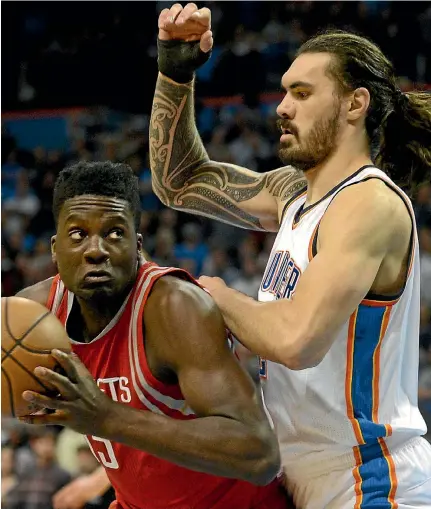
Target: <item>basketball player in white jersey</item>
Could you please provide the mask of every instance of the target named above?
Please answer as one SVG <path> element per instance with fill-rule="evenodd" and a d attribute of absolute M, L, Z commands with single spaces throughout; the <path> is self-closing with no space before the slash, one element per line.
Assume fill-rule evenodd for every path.
<path fill-rule="evenodd" d="M 411 203 L 402 188 L 429 178 L 431 157 L 431 95 L 416 93 L 403 94 L 397 87 L 393 66 L 371 41 L 345 32 L 326 32 L 306 42 L 281 80 L 285 94 L 277 109 L 280 131 L 280 158 L 286 166 L 265 175 L 209 159 L 195 126 L 193 106 L 194 71 L 208 58 L 213 42 L 209 10 L 192 4 L 165 9 L 159 16 L 159 70 L 150 125 L 150 149 L 154 190 L 165 205 L 252 229 L 279 231 L 259 292 L 259 302 L 228 288 L 219 278 L 200 278 L 219 306 L 230 329 L 245 346 L 262 357 L 261 374 L 265 380 L 265 399 L 276 424 L 288 489 L 292 494 L 298 509 L 397 508 L 431 508 L 431 445 L 422 438 L 427 429 L 417 406 L 419 302 L 419 263 L 417 233 Z"/>

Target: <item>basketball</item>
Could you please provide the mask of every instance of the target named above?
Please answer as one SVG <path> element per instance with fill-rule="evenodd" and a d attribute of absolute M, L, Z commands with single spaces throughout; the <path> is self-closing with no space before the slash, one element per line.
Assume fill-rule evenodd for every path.
<path fill-rule="evenodd" d="M 59 365 L 50 353 L 53 348 L 68 352 L 71 350 L 69 339 L 61 322 L 43 306 L 36 302 L 18 297 L 2 297 L 1 302 L 1 346 L 2 350 L 1 371 L 1 412 L 3 416 L 17 417 L 29 415 L 32 411 L 28 403 L 22 397 L 23 390 L 31 390 L 42 393 L 52 393 L 46 383 L 41 381 L 34 375 L 33 370 L 38 366 L 54 369 Z"/>

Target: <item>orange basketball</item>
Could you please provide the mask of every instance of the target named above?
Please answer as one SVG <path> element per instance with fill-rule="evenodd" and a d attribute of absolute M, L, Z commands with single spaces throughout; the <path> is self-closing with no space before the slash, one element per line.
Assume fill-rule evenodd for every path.
<path fill-rule="evenodd" d="M 2 350 L 1 371 L 1 415 L 15 417 L 27 415 L 32 412 L 28 402 L 22 399 L 23 390 L 31 390 L 42 393 L 52 393 L 46 383 L 41 381 L 34 375 L 33 370 L 38 366 L 54 369 L 59 366 L 56 361 L 50 354 L 52 349 L 59 349 L 67 352 L 71 351 L 69 339 L 61 322 L 42 305 L 33 301 L 18 297 L 2 297 L 1 302 L 1 346 Z"/>

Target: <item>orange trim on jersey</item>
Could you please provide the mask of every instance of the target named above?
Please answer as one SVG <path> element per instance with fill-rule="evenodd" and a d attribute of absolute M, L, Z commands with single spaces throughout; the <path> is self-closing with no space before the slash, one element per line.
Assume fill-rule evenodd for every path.
<path fill-rule="evenodd" d="M 45 306 L 46 307 L 50 310 L 52 310 L 52 306 L 53 306 L 56 293 L 60 279 L 60 275 L 58 273 L 53 279 Z"/>
<path fill-rule="evenodd" d="M 293 219 L 292 226 L 292 230 L 296 229 L 299 226 L 305 216 L 306 217 L 311 211 L 315 210 L 315 207 L 311 207 L 302 214 L 301 214 L 299 219 L 296 223 L 295 220 L 295 216 Z"/>
<path fill-rule="evenodd" d="M 388 501 L 391 505 L 391 509 L 397 509 L 398 505 L 395 499 L 396 492 L 398 484 L 395 465 L 393 459 L 385 442 L 383 438 L 378 438 L 378 441 L 382 450 L 384 458 L 385 458 L 388 464 L 389 473 L 391 488 L 388 497 Z"/>
<path fill-rule="evenodd" d="M 373 367 L 372 390 L 373 397 L 372 408 L 372 421 L 376 423 L 378 422 L 379 399 L 380 395 L 379 389 L 380 373 L 380 361 L 381 343 L 387 329 L 389 321 L 391 311 L 391 307 L 387 307 L 384 313 L 381 326 L 379 338 L 377 345 L 374 351 L 373 358 Z"/>
<path fill-rule="evenodd" d="M 314 240 L 317 233 L 318 228 L 320 224 L 320 220 L 316 225 L 310 238 L 308 249 L 308 257 L 309 263 L 313 258 L 313 252 L 312 254 Z"/>
<path fill-rule="evenodd" d="M 367 306 L 376 307 L 390 307 L 394 305 L 400 300 L 401 296 L 396 299 L 391 301 L 377 300 L 363 299 L 360 304 Z"/>
<path fill-rule="evenodd" d="M 287 211 L 293 203 L 306 194 L 306 190 L 302 192 L 300 194 L 296 195 L 294 192 L 293 197 L 289 198 L 283 206 L 283 208 L 280 217 L 280 224 L 282 223 L 286 215 Z"/>
<path fill-rule="evenodd" d="M 303 197 L 306 196 L 307 192 L 306 189 L 305 191 L 296 197 L 288 206 L 284 214 L 286 214 L 288 209 L 298 200 Z M 292 229 L 295 229 L 296 226 L 293 217 L 292 225 Z M 299 220 L 297 224 L 299 224 L 299 223 L 302 218 L 302 215 L 300 220 Z"/>
<path fill-rule="evenodd" d="M 361 468 L 364 464 L 361 450 L 361 446 L 365 444 L 359 422 L 354 417 L 352 399 L 353 362 L 355 345 L 354 341 L 356 330 L 358 308 L 350 317 L 348 329 L 347 358 L 346 383 L 346 398 L 347 414 L 353 428 L 356 439 L 359 445 L 353 446 L 353 453 L 355 460 L 355 465 L 352 470 L 352 474 L 355 480 L 354 490 L 356 495 L 354 509 L 361 509 L 364 500 L 363 485 L 363 480 L 361 474 Z M 372 398 L 371 419 L 373 423 L 378 423 L 378 418 L 380 394 L 379 390 L 380 374 L 380 363 L 381 345 L 388 328 L 392 307 L 388 305 L 382 315 L 378 341 L 373 353 L 372 362 Z M 394 462 L 383 437 L 379 437 L 378 440 L 382 453 L 388 465 L 390 487 L 387 500 L 390 505 L 391 509 L 397 509 L 398 505 L 395 501 L 395 496 L 397 488 L 397 480 Z M 386 437 L 392 435 L 392 428 L 390 424 L 385 424 Z"/>
<path fill-rule="evenodd" d="M 354 413 L 352 397 L 353 362 L 354 354 L 354 342 L 358 310 L 357 308 L 350 318 L 348 329 L 347 354 L 346 379 L 345 380 L 345 392 L 347 415 L 352 425 L 357 442 L 361 445 L 365 444 L 361 429 L 358 420 L 354 417 Z"/>
<path fill-rule="evenodd" d="M 355 484 L 354 489 L 355 489 L 356 497 L 354 509 L 360 509 L 363 500 L 362 483 L 362 478 L 359 469 L 362 464 L 363 464 L 360 452 L 358 446 L 353 446 L 353 452 L 354 456 L 356 465 L 353 469 L 353 475 L 355 480 Z"/>

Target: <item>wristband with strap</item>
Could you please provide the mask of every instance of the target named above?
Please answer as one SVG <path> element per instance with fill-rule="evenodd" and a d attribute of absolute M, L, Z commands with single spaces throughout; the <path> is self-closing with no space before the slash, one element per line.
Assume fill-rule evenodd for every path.
<path fill-rule="evenodd" d="M 191 42 L 187 42 L 179 40 L 162 40 L 158 39 L 158 67 L 160 72 L 174 81 L 181 83 L 187 83 L 193 80 L 195 71 L 207 61 L 210 57 L 211 51 L 206 53 L 201 50 L 199 45 L 200 41 Z"/>

